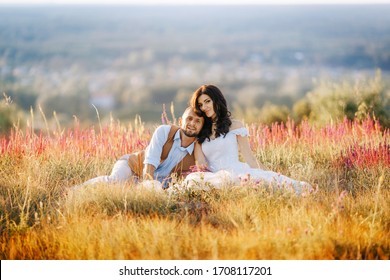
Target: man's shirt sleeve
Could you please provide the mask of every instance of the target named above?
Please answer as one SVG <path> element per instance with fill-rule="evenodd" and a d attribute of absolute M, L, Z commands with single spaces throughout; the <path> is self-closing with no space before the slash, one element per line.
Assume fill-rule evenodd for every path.
<path fill-rule="evenodd" d="M 168 125 L 162 125 L 157 128 L 153 134 L 152 138 L 147 148 L 146 148 L 144 164 L 149 164 L 153 165 L 156 169 L 159 165 L 161 160 L 161 157 L 162 149 L 167 140 L 170 128 L 170 126 Z"/>

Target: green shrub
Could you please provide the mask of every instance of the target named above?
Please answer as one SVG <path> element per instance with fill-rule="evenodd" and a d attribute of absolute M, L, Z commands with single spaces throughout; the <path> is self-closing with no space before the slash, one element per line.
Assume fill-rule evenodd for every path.
<path fill-rule="evenodd" d="M 4 134 L 8 133 L 13 126 L 14 124 L 18 124 L 20 119 L 21 119 L 22 111 L 14 104 L 12 102 L 10 98 L 4 94 L 4 98 L 0 103 L 0 134 Z"/>
<path fill-rule="evenodd" d="M 384 84 L 382 80 L 380 71 L 377 71 L 375 77 L 370 79 L 361 79 L 357 80 L 353 83 L 346 81 L 339 83 L 322 82 L 319 84 L 301 100 L 294 104 L 293 111 L 295 119 L 299 121 L 306 117 L 313 123 L 325 124 L 331 122 L 336 122 L 340 121 L 346 117 L 351 120 L 355 119 L 362 120 L 367 118 L 368 116 L 377 118 L 381 124 L 386 127 L 390 127 L 390 97 L 389 92 L 386 92 Z"/>

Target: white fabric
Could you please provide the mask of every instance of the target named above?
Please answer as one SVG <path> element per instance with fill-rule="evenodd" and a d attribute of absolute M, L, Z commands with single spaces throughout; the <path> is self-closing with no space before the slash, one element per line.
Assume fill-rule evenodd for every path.
<path fill-rule="evenodd" d="M 130 179 L 133 173 L 132 172 L 128 164 L 129 154 L 126 154 L 116 161 L 114 165 L 110 175 L 108 176 L 106 175 L 93 178 L 87 181 L 80 185 L 73 187 L 73 190 L 79 189 L 79 188 L 98 183 L 120 183 L 125 182 Z"/>
<path fill-rule="evenodd" d="M 234 178 L 230 172 L 223 170 L 221 170 L 215 173 L 209 172 L 197 172 L 191 173 L 186 177 L 184 181 L 184 185 L 189 188 L 196 189 L 201 189 L 214 188 L 221 189 L 227 186 L 233 182 Z"/>
<path fill-rule="evenodd" d="M 145 180 L 143 181 L 137 185 L 137 187 L 143 189 L 147 189 L 152 190 L 158 192 L 162 192 L 164 191 L 162 187 L 162 183 L 156 180 Z"/>
<path fill-rule="evenodd" d="M 244 136 L 248 136 L 248 130 L 243 127 L 229 131 L 226 135 L 214 139 L 206 140 L 202 145 L 202 149 L 208 163 L 209 168 L 211 172 L 206 172 L 202 175 L 198 172 L 188 175 L 185 181 L 188 185 L 192 181 L 198 181 L 209 182 L 218 186 L 223 184 L 220 172 L 218 171 L 225 170 L 223 177 L 226 183 L 227 171 L 230 175 L 230 182 L 236 184 L 240 184 L 240 178 L 246 176 L 252 180 L 274 186 L 287 188 L 292 187 L 297 194 L 302 192 L 302 187 L 306 186 L 309 187 L 310 185 L 304 182 L 297 181 L 273 171 L 267 171 L 256 168 L 252 168 L 246 163 L 239 161 L 239 152 L 237 139 L 237 135 Z"/>
<path fill-rule="evenodd" d="M 235 129 L 228 132 L 225 136 L 221 136 L 217 138 L 208 140 L 206 139 L 202 144 L 202 149 L 207 161 L 209 168 L 211 172 L 216 172 L 220 170 L 225 170 L 231 172 L 235 177 L 242 173 L 246 173 L 249 168 L 250 168 L 248 164 L 239 161 L 239 155 L 237 139 L 236 135 L 247 136 L 248 132 L 246 128 L 242 127 L 242 128 Z"/>

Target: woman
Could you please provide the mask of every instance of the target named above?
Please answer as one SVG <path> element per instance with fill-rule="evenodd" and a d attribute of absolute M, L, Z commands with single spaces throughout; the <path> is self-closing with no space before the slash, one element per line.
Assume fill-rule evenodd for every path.
<path fill-rule="evenodd" d="M 197 111 L 201 111 L 205 118 L 205 125 L 210 127 L 208 135 L 199 138 L 195 148 L 195 158 L 198 165 L 207 167 L 210 172 L 197 172 L 189 174 L 184 181 L 189 184 L 202 181 L 217 185 L 223 185 L 225 180 L 232 181 L 236 184 L 240 182 L 240 178 L 246 177 L 256 181 L 264 182 L 269 185 L 276 185 L 277 187 L 292 188 L 298 195 L 302 192 L 304 188 L 312 189 L 308 183 L 294 180 L 275 172 L 264 170 L 263 166 L 259 164 L 252 152 L 250 146 L 248 139 L 248 131 L 244 126 L 242 122 L 230 119 L 231 114 L 228 110 L 226 100 L 219 88 L 213 85 L 203 85 L 194 92 L 190 101 L 190 105 Z M 240 152 L 245 162 L 239 161 L 239 153 Z"/>

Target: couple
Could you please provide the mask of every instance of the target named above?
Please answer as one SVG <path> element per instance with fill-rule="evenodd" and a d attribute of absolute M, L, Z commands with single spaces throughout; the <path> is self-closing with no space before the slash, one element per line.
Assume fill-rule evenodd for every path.
<path fill-rule="evenodd" d="M 168 125 L 162 125 L 157 128 L 153 135 L 150 143 L 145 151 L 126 155 L 119 159 L 114 165 L 111 175 L 94 178 L 77 187 L 88 185 L 100 182 L 121 182 L 132 179 L 137 181 L 143 179 L 141 184 L 146 187 L 161 189 L 168 187 L 169 178 L 172 174 L 183 175 L 189 173 L 184 180 L 185 185 L 194 186 L 206 183 L 219 187 L 226 183 L 239 184 L 243 175 L 256 181 L 282 188 L 292 188 L 298 195 L 305 189 L 312 189 L 308 183 L 294 180 L 290 178 L 272 171 L 266 171 L 257 161 L 250 148 L 248 137 L 248 131 L 240 121 L 231 119 L 231 114 L 228 110 L 226 100 L 219 88 L 213 85 L 203 85 L 194 92 L 190 100 L 190 105 L 179 120 L 180 127 Z M 202 169 L 207 169 L 208 171 L 189 172 L 195 165 Z M 245 162 L 239 161 L 240 152 Z"/>

